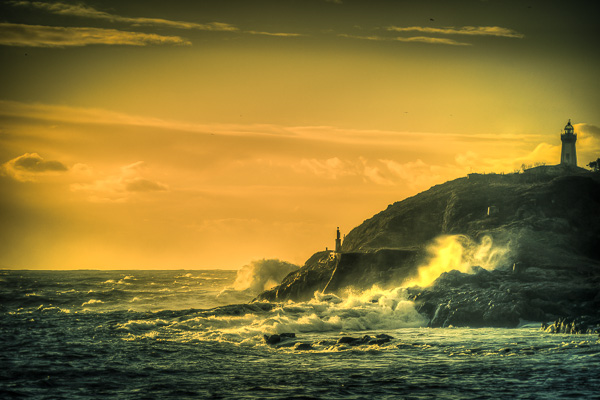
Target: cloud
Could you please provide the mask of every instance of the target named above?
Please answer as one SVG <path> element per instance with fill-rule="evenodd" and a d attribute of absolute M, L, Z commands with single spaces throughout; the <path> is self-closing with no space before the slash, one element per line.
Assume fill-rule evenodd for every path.
<path fill-rule="evenodd" d="M 312 159 L 302 159 L 299 164 L 292 167 L 297 172 L 311 173 L 317 176 L 332 180 L 336 180 L 343 177 L 361 177 L 364 181 L 374 183 L 380 185 L 393 185 L 394 183 L 385 176 L 386 172 L 384 168 L 361 157 L 354 161 L 344 160 L 335 157 L 324 160 Z"/>
<path fill-rule="evenodd" d="M 574 127 L 575 133 L 581 134 L 582 133 L 586 136 L 588 135 L 593 137 L 600 138 L 600 127 L 599 127 L 595 125 L 584 123 L 577 123 L 579 124 L 574 124 Z"/>
<path fill-rule="evenodd" d="M 516 38 L 523 38 L 524 35 L 510 29 L 494 26 L 483 26 L 481 27 L 467 26 L 459 28 L 448 27 L 444 28 L 422 27 L 416 26 L 406 27 L 391 26 L 385 29 L 390 32 L 415 32 L 440 35 L 459 35 L 482 36 L 490 36 Z M 341 34 L 337 36 L 363 40 L 380 41 L 389 41 L 412 42 L 460 46 L 470 46 L 470 43 L 460 42 L 453 39 L 425 36 L 394 37 L 390 37 L 375 35 L 365 36 L 357 35 Z"/>
<path fill-rule="evenodd" d="M 0 173 L 3 175 L 9 176 L 18 181 L 35 181 L 37 176 L 46 173 L 64 172 L 69 169 L 62 163 L 58 161 L 46 161 L 38 153 L 26 153 L 5 163 L 0 168 Z"/>
<path fill-rule="evenodd" d="M 22 6 L 40 9 L 54 14 L 106 20 L 113 22 L 119 22 L 131 24 L 135 26 L 162 26 L 183 29 L 190 29 L 210 31 L 238 31 L 236 27 L 226 23 L 214 22 L 202 24 L 180 21 L 174 21 L 157 18 L 131 17 L 124 17 L 97 10 L 89 6 L 82 4 L 51 3 L 31 1 L 15 1 L 11 3 L 16 6 Z"/>
<path fill-rule="evenodd" d="M 292 136 L 297 135 L 288 128 L 275 125 L 265 124 L 240 125 L 232 124 L 197 124 L 122 113 L 103 109 L 75 107 L 34 103 L 27 103 L 5 100 L 0 100 L 0 115 L 39 120 L 77 124 L 114 125 L 126 126 L 147 127 L 208 134 L 216 134 L 238 136 L 269 136 L 273 135 Z"/>
<path fill-rule="evenodd" d="M 5 23 L 0 23 L 0 45 L 28 47 L 53 47 L 82 46 L 99 44 L 108 45 L 127 45 L 140 46 L 165 44 L 190 45 L 189 41 L 177 36 L 167 36 L 109 29 L 82 27 L 62 27 Z"/>
<path fill-rule="evenodd" d="M 467 172 L 512 172 L 520 169 L 524 165 L 529 167 L 538 164 L 547 164 L 549 165 L 558 164 L 560 157 L 560 146 L 546 143 L 539 143 L 533 150 L 528 153 L 521 156 L 514 157 L 498 158 L 482 157 L 478 154 L 472 151 L 459 154 L 455 157 L 456 164 Z"/>
<path fill-rule="evenodd" d="M 349 129 L 332 126 L 287 126 L 271 124 L 201 124 L 134 115 L 102 109 L 90 108 L 0 100 L 0 116 L 5 116 L 45 121 L 53 123 L 59 122 L 71 124 L 146 127 L 204 134 L 245 137 L 267 137 L 271 136 L 292 137 L 320 142 L 341 143 L 357 145 L 367 144 L 394 145 L 404 140 L 415 144 L 415 132 L 403 131 L 368 129 Z M 493 134 L 461 134 L 418 132 L 418 142 L 429 141 L 466 141 L 473 142 L 477 141 L 488 142 L 493 141 L 502 142 L 508 140 L 520 140 L 537 141 L 539 135 Z"/>
<path fill-rule="evenodd" d="M 142 192 L 159 191 L 163 191 L 167 190 L 167 186 L 157 182 L 151 181 L 147 179 L 141 178 L 133 178 L 125 182 L 125 190 L 131 192 Z"/>
<path fill-rule="evenodd" d="M 392 40 L 404 42 L 416 42 L 434 44 L 440 44 L 460 46 L 469 46 L 469 43 L 459 42 L 452 39 L 442 38 L 436 38 L 421 36 L 414 37 L 397 37 L 392 39 Z"/>
<path fill-rule="evenodd" d="M 305 35 L 297 33 L 276 33 L 260 31 L 245 31 L 245 33 L 256 35 L 274 36 L 277 37 L 296 37 L 305 36 Z"/>
<path fill-rule="evenodd" d="M 148 179 L 141 176 L 145 167 L 143 160 L 135 163 L 121 167 L 119 174 L 96 180 L 90 183 L 77 183 L 71 185 L 71 190 L 75 192 L 83 192 L 87 194 L 90 201 L 95 202 L 115 202 L 120 203 L 125 202 L 131 199 L 133 194 L 138 193 L 164 191 L 168 191 L 168 186 L 160 182 Z"/>
<path fill-rule="evenodd" d="M 424 190 L 432 186 L 437 183 L 456 178 L 465 174 L 465 169 L 460 166 L 454 165 L 439 165 L 427 164 L 420 159 L 403 163 L 392 160 L 385 159 L 380 161 L 386 168 L 391 180 L 398 184 L 404 184 L 413 190 Z"/>
<path fill-rule="evenodd" d="M 524 35 L 513 30 L 495 26 L 465 26 L 460 28 L 448 27 L 443 28 L 423 27 L 414 26 L 412 27 L 404 27 L 390 26 L 386 30 L 396 32 L 418 32 L 434 34 L 455 35 L 489 36 L 516 38 L 523 38 Z"/>
<path fill-rule="evenodd" d="M 294 167 L 297 172 L 301 172 L 303 171 L 312 173 L 318 176 L 324 177 L 328 179 L 338 179 L 339 177 L 357 175 L 359 170 L 355 164 L 345 161 L 343 161 L 337 157 L 324 160 L 312 159 L 302 159 L 299 164 Z"/>
<path fill-rule="evenodd" d="M 460 46 L 469 46 L 469 43 L 459 42 L 452 39 L 444 38 L 437 38 L 421 36 L 407 37 L 393 37 L 371 36 L 364 36 L 343 34 L 339 34 L 338 36 L 348 38 L 364 40 L 379 41 L 390 41 L 411 42 L 415 42 L 433 44 L 438 44 Z"/>

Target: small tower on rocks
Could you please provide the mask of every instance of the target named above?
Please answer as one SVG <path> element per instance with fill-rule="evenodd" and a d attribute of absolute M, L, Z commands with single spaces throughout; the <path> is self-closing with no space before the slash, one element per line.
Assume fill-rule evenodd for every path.
<path fill-rule="evenodd" d="M 562 147 L 560 165 L 568 165 L 577 166 L 576 145 L 577 136 L 574 132 L 574 129 L 569 118 L 569 120 L 567 124 L 564 129 L 564 131 L 561 135 Z"/>
<path fill-rule="evenodd" d="M 337 233 L 335 243 L 335 251 L 336 253 L 340 253 L 341 251 L 341 240 L 339 227 L 337 227 Z"/>

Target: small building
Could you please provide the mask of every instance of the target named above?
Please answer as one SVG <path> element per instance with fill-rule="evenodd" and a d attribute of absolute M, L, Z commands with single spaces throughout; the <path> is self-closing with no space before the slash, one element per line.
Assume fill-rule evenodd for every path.
<path fill-rule="evenodd" d="M 560 164 L 570 166 L 577 166 L 576 145 L 577 136 L 574 132 L 574 129 L 569 118 L 569 120 L 567 124 L 564 129 L 564 131 L 561 135 L 562 148 L 561 153 L 561 157 Z"/>

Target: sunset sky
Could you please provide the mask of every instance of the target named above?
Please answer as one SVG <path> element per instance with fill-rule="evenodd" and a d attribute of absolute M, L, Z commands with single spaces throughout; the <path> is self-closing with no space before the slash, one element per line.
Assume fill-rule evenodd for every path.
<path fill-rule="evenodd" d="M 0 268 L 63 269 L 86 268 L 237 268 L 259 258 L 277 258 L 301 264 L 315 251 L 333 247 L 337 225 L 345 233 L 391 203 L 471 172 L 512 172 L 523 164 L 560 162 L 560 133 L 570 117 L 576 129 L 579 167 L 600 157 L 600 56 L 598 16 L 590 1 L 466 1 L 276 0 L 14 1 L 0 3 Z"/>

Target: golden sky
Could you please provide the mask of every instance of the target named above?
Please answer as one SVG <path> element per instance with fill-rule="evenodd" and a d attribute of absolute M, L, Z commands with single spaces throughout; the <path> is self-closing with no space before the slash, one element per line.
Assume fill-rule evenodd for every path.
<path fill-rule="evenodd" d="M 580 167 L 597 158 L 600 152 L 599 79 L 598 70 L 600 29 L 590 1 L 428 1 L 306 0 L 90 1 L 12 1 L 0 3 L 0 268 L 236 268 L 256 259 L 273 257 L 301 264 L 315 251 L 333 247 L 337 225 L 345 233 L 391 203 L 470 172 L 512 172 L 523 164 L 558 164 L 560 154 L 560 133 L 570 117 L 578 134 L 577 150 Z"/>

